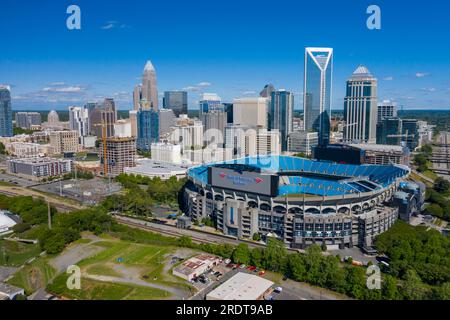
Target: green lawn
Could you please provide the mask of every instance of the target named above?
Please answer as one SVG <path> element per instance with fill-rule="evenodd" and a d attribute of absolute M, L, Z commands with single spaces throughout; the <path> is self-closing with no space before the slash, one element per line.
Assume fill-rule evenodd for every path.
<path fill-rule="evenodd" d="M 39 255 L 41 251 L 38 244 L 27 244 L 16 242 L 9 241 L 5 240 L 0 240 L 0 265 L 5 266 L 11 266 L 16 267 L 21 265 L 30 259 Z"/>
<path fill-rule="evenodd" d="M 81 290 L 72 290 L 68 289 L 66 283 L 68 275 L 62 274 L 55 279 L 52 284 L 48 285 L 48 290 L 56 294 L 70 299 L 87 300 L 142 300 L 165 299 L 171 296 L 168 292 L 158 289 L 139 286 L 96 281 L 94 280 L 83 278 L 81 280 Z"/>
<path fill-rule="evenodd" d="M 30 264 L 25 266 L 23 269 L 16 272 L 14 276 L 8 282 L 9 284 L 23 288 L 24 288 L 27 294 L 31 294 L 41 287 L 45 287 L 49 281 L 53 278 L 55 274 L 55 270 L 48 264 L 48 258 L 40 257 L 34 261 Z"/>

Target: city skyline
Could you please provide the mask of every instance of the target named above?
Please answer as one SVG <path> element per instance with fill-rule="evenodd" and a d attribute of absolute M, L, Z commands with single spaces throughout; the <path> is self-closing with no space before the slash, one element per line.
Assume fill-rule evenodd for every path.
<path fill-rule="evenodd" d="M 313 13 L 318 5 L 283 1 L 293 9 L 289 12 L 272 13 L 274 23 L 269 25 L 259 21 L 258 16 L 267 13 L 266 6 L 251 2 L 240 4 L 239 11 L 231 7 L 203 2 L 188 5 L 181 3 L 175 15 L 179 20 L 172 25 L 165 23 L 163 15 L 155 14 L 151 22 L 139 17 L 150 8 L 149 4 L 131 0 L 127 5 L 79 2 L 83 18 L 81 31 L 68 31 L 65 25 L 67 2 L 56 5 L 49 1 L 42 1 L 38 4 L 28 3 L 29 11 L 23 12 L 17 4 L 9 3 L 4 8 L 10 18 L 0 22 L 0 28 L 5 31 L 4 40 L 8 45 L 0 57 L 0 83 L 11 85 L 13 110 L 67 109 L 71 105 L 81 106 L 90 101 L 102 100 L 106 97 L 114 98 L 120 110 L 133 108 L 133 89 L 141 80 L 143 66 L 150 59 L 158 72 L 159 105 L 162 105 L 163 91 L 182 90 L 188 91 L 190 110 L 197 110 L 200 93 L 213 92 L 221 96 L 224 102 L 231 102 L 234 98 L 255 97 L 268 82 L 294 93 L 296 110 L 303 109 L 303 53 L 306 46 L 326 46 L 334 49 L 334 70 L 332 110 L 342 110 L 344 105 L 345 82 L 349 74 L 360 64 L 366 65 L 379 80 L 378 100 L 392 99 L 406 109 L 447 109 L 450 102 L 450 82 L 444 77 L 450 70 L 448 57 L 436 54 L 430 59 L 429 47 L 438 43 L 444 52 L 449 43 L 445 31 L 443 11 L 426 8 L 419 10 L 400 4 L 380 2 L 383 20 L 382 30 L 368 30 L 366 25 L 368 1 L 350 1 L 346 4 L 335 4 L 329 1 L 322 15 L 323 22 L 314 28 L 307 28 L 318 16 Z M 230 23 L 219 25 L 210 23 L 212 18 L 195 22 L 206 11 L 215 9 L 230 17 Z M 265 41 L 270 41 L 281 34 L 282 38 L 291 39 L 287 50 L 280 50 L 273 46 L 261 51 L 260 46 Z M 162 3 L 151 3 L 151 9 L 159 13 L 169 9 Z M 356 38 L 364 38 L 369 45 L 355 46 Z M 434 23 L 417 25 L 413 22 L 425 18 Z M 141 12 L 130 12 L 135 5 L 143 6 Z M 242 20 L 251 13 L 247 21 Z"/>

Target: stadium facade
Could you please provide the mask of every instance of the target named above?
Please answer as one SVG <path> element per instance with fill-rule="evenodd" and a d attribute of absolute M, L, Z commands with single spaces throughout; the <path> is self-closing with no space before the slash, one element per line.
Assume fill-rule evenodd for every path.
<path fill-rule="evenodd" d="M 398 165 L 383 166 L 375 165 L 349 165 L 318 161 L 286 156 L 265 156 L 239 159 L 220 163 L 208 164 L 190 169 L 188 173 L 188 182 L 185 189 L 186 210 L 193 220 L 199 221 L 208 217 L 214 220 L 219 230 L 228 235 L 243 239 L 252 238 L 254 234 L 260 234 L 263 238 L 274 237 L 282 240 L 289 246 L 295 248 L 304 248 L 312 244 L 325 244 L 330 248 L 359 247 L 372 247 L 375 236 L 389 229 L 398 218 L 398 209 L 385 205 L 390 202 L 400 182 L 410 174 L 410 168 Z"/>

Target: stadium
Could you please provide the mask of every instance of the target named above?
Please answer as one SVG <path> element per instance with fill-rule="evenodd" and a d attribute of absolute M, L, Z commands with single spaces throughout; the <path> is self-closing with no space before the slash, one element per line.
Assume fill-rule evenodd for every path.
<path fill-rule="evenodd" d="M 185 189 L 186 209 L 193 220 L 201 221 L 206 218 L 211 218 L 219 230 L 225 234 L 243 239 L 274 237 L 283 241 L 292 248 L 304 248 L 312 244 L 326 244 L 328 248 L 340 248 L 357 246 L 368 248 L 372 247 L 375 236 L 387 230 L 398 218 L 398 209 L 388 206 L 400 182 L 410 174 L 410 168 L 397 165 L 382 166 L 374 165 L 351 165 L 317 161 L 287 156 L 261 156 L 244 158 L 225 162 L 208 164 L 193 168 L 188 171 L 188 182 Z"/>

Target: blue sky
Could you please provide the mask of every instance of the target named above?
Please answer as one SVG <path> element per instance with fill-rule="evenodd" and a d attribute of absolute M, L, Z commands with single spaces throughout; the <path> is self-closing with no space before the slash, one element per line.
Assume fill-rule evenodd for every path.
<path fill-rule="evenodd" d="M 195 109 L 200 92 L 216 92 L 226 101 L 239 97 L 257 95 L 267 82 L 296 93 L 296 109 L 302 108 L 303 66 L 304 48 L 308 46 L 325 46 L 334 48 L 333 109 L 342 109 L 346 80 L 359 64 L 364 64 L 379 80 L 379 100 L 394 99 L 406 109 L 450 109 L 450 5 L 447 1 L 431 0 L 419 5 L 407 0 L 386 1 L 376 0 L 269 1 L 265 0 L 254 1 L 242 0 L 215 1 L 209 0 L 173 1 L 129 0 L 125 1 L 87 0 L 70 0 L 10 1 L 2 0 L 0 18 L 0 83 L 12 85 L 13 109 L 65 109 L 70 105 L 82 105 L 89 100 L 99 100 L 109 96 L 115 98 L 121 109 L 130 109 L 133 86 L 139 82 L 146 60 L 151 59 L 157 71 L 160 95 L 165 90 L 188 89 L 190 108 Z M 70 32 L 66 27 L 66 9 L 72 3 L 81 7 L 82 30 Z M 382 30 L 369 30 L 366 26 L 366 8 L 372 4 L 380 5 L 382 15 Z"/>

